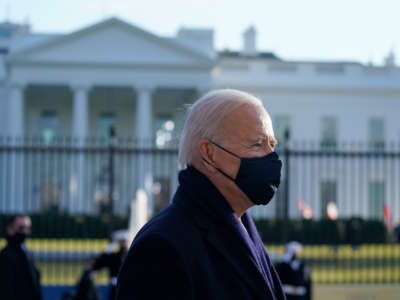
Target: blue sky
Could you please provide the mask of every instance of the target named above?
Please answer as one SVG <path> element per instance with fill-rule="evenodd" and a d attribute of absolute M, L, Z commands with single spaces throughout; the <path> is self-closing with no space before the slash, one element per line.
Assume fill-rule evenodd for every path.
<path fill-rule="evenodd" d="M 215 41 L 218 49 L 239 49 L 241 45 L 241 36 L 244 29 L 253 24 L 258 30 L 258 48 L 267 51 L 273 51 L 284 59 L 331 60 L 348 60 L 381 64 L 388 52 L 393 49 L 397 57 L 396 61 L 400 64 L 400 0 L 394 0 L 244 0 L 139 0 L 0 0 L 0 20 L 8 19 L 15 22 L 29 21 L 34 31 L 51 32 L 69 32 L 100 21 L 105 18 L 115 16 L 160 35 L 174 35 L 179 26 L 215 28 Z"/>

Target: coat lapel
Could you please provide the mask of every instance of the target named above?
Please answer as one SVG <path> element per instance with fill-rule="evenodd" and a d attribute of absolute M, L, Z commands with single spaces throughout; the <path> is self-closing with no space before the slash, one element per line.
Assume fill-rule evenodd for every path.
<path fill-rule="evenodd" d="M 184 210 L 184 214 L 190 215 L 200 229 L 200 231 L 208 243 L 218 251 L 227 263 L 231 265 L 241 279 L 257 297 L 257 299 L 276 300 L 275 295 L 260 269 L 247 244 L 235 226 L 231 221 L 233 210 L 214 185 L 210 182 L 208 178 L 194 168 L 190 166 L 179 173 L 179 186 L 173 201 L 176 205 Z M 230 228 L 231 224 L 234 228 Z"/>
<path fill-rule="evenodd" d="M 278 275 L 274 267 L 272 265 L 271 269 L 271 273 L 273 280 L 275 288 L 275 292 L 276 292 L 277 299 L 280 299 L 285 300 L 286 298 L 286 297 L 282 288 L 282 286 Z"/>
<path fill-rule="evenodd" d="M 265 281 L 256 263 L 245 245 L 237 237 L 227 230 L 218 227 L 213 224 L 207 224 L 204 219 L 197 223 L 204 229 L 206 230 L 206 238 L 211 245 L 220 253 L 229 264 L 231 264 L 238 274 L 254 292 L 257 295 L 258 299 L 276 299 L 274 295 Z"/>
<path fill-rule="evenodd" d="M 265 247 L 259 235 L 256 227 L 254 222 L 247 212 L 242 218 L 242 219 L 247 226 L 246 226 L 250 235 L 255 242 L 256 246 L 260 248 L 264 251 L 266 256 L 268 256 L 267 251 L 266 253 Z M 282 286 L 280 280 L 272 263 L 270 262 L 268 257 L 265 257 L 266 260 L 268 260 L 268 265 L 272 266 L 269 269 L 271 277 L 271 280 L 275 290 L 275 296 L 279 299 L 285 299 L 284 293 L 282 289 Z"/>

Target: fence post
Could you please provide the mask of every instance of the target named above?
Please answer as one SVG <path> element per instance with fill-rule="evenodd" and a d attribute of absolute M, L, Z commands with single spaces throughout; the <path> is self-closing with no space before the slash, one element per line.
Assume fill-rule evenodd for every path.
<path fill-rule="evenodd" d="M 289 196 L 290 188 L 290 153 L 290 146 L 289 148 L 290 142 L 289 143 L 290 138 L 290 134 L 289 129 L 286 129 L 285 132 L 284 156 L 285 158 L 285 184 L 284 188 L 285 194 L 284 201 L 283 224 L 282 240 L 284 244 L 285 243 L 288 242 L 289 236 L 289 204 L 290 194 Z"/>
<path fill-rule="evenodd" d="M 116 132 L 114 126 L 111 126 L 109 129 L 110 138 L 109 143 L 109 162 L 108 166 L 109 166 L 108 170 L 109 174 L 108 179 L 109 179 L 108 186 L 109 187 L 108 194 L 109 205 L 108 205 L 109 225 L 109 231 L 110 235 L 111 235 L 113 228 L 114 203 L 114 180 L 115 182 L 114 173 L 114 166 L 115 144 Z"/>

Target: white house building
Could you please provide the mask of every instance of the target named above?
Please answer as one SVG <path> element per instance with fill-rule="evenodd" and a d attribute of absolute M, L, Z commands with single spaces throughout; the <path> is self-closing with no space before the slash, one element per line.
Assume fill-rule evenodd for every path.
<path fill-rule="evenodd" d="M 394 65 L 394 56 L 391 52 L 386 59 L 384 66 L 363 65 L 356 62 L 289 61 L 280 59 L 272 53 L 259 52 L 256 48 L 256 33 L 253 27 L 244 32 L 243 48 L 241 52 L 224 51 L 219 53 L 217 66 L 213 69 L 213 80 L 215 88 L 232 87 L 248 91 L 260 97 L 271 114 L 274 122 L 275 134 L 281 144 L 285 144 L 285 131 L 289 128 L 292 147 L 312 150 L 395 151 L 400 152 L 400 69 Z M 364 159 L 355 158 L 353 165 L 345 158 L 337 160 L 333 163 L 321 160 L 314 167 L 304 156 L 296 157 L 291 165 L 292 180 L 290 187 L 290 215 L 294 216 L 298 213 L 297 201 L 304 201 L 314 209 L 314 215 L 318 217 L 326 210 L 327 202 L 332 201 L 336 203 L 341 217 L 357 216 L 382 218 L 385 202 L 396 222 L 400 221 L 399 155 L 396 160 L 376 160 L 370 164 Z M 254 214 L 273 216 L 277 212 L 269 207 L 260 207 L 255 209 Z M 275 201 L 272 206 L 280 203 Z"/>
<path fill-rule="evenodd" d="M 313 141 L 317 143 L 306 146 L 313 150 L 355 150 L 351 143 L 364 142 L 363 150 L 391 150 L 390 142 L 400 141 L 400 69 L 395 66 L 393 54 L 388 56 L 384 66 L 365 65 L 355 62 L 294 61 L 281 59 L 273 53 L 259 51 L 256 46 L 256 30 L 251 27 L 243 34 L 243 49 L 239 51 L 218 51 L 214 49 L 212 29 L 181 28 L 175 37 L 161 37 L 118 19 L 112 18 L 68 34 L 44 34 L 31 32 L 28 26 L 6 23 L 0 24 L 0 137 L 25 137 L 40 136 L 47 142 L 57 136 L 71 136 L 79 139 L 79 146 L 84 146 L 84 137 L 93 136 L 108 137 L 109 126 L 115 126 L 118 136 L 135 137 L 140 141 L 156 139 L 156 146 L 160 146 L 181 128 L 185 105 L 192 102 L 200 95 L 213 88 L 237 88 L 253 93 L 262 99 L 274 122 L 275 133 L 282 146 L 286 144 L 285 132 L 290 131 L 292 148 L 296 142 Z M 376 208 L 386 203 L 390 206 L 394 219 L 398 222 L 400 218 L 400 190 L 393 178 L 399 179 L 400 160 L 378 162 L 373 167 L 361 164 L 349 170 L 344 157 L 332 169 L 326 160 L 313 167 L 304 165 L 310 181 L 302 172 L 303 157 L 293 158 L 290 168 L 293 173 L 290 188 L 290 216 L 298 216 L 297 203 L 300 199 L 312 206 L 316 217 L 321 217 L 328 202 L 336 202 L 340 216 L 362 215 L 366 217 L 375 215 Z M 69 187 L 78 185 L 74 201 L 67 210 L 92 211 L 92 205 L 83 205 L 81 199 L 93 193 L 79 183 L 92 171 L 81 167 L 75 175 L 75 185 L 69 181 Z M 29 195 L 29 187 L 24 191 L 3 191 L 3 197 L 16 199 L 11 206 L 3 199 L 0 206 L 2 210 L 23 208 L 23 195 Z M 146 178 L 151 176 L 152 162 L 140 162 L 136 167 L 138 180 L 133 190 L 146 187 Z M 253 209 L 253 215 L 273 217 L 279 209 L 279 202 L 275 201 L 275 207 Z M 357 178 L 359 187 L 352 192 L 348 185 L 352 178 Z M 84 166 L 86 161 L 83 156 L 75 162 L 76 166 Z M 170 175 L 169 185 L 176 185 L 176 175 Z M 174 166 L 168 168 L 169 174 L 176 174 Z M 126 197 L 134 197 L 131 190 Z M 369 203 L 360 204 L 359 198 Z M 24 170 L 25 161 L 19 162 Z M 126 203 L 119 208 L 123 212 Z M 171 134 L 165 136 L 163 130 Z M 32 198 L 29 203 L 37 201 Z"/>

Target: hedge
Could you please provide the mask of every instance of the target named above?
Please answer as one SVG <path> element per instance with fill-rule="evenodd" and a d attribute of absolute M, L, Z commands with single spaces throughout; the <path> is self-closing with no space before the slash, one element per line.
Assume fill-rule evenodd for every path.
<path fill-rule="evenodd" d="M 366 220 L 359 218 L 351 218 L 333 221 L 329 220 L 290 220 L 288 223 L 288 232 L 289 240 L 296 240 L 306 244 L 348 244 L 371 243 L 384 243 L 387 239 L 387 233 L 383 222 L 378 220 Z M 79 215 L 77 216 L 53 214 L 48 213 L 44 214 L 35 214 L 31 215 L 32 223 L 32 238 L 109 238 L 111 231 L 120 229 L 124 229 L 128 227 L 128 217 L 112 216 L 101 216 Z M 254 221 L 264 242 L 270 244 L 272 243 L 277 244 L 282 242 L 283 220 L 279 219 L 258 219 Z M 0 215 L 0 236 L 4 238 L 5 232 L 5 226 L 8 216 L 6 215 Z"/>
<path fill-rule="evenodd" d="M 352 244 L 354 245 L 362 243 L 384 243 L 387 239 L 387 232 L 384 223 L 378 220 L 366 220 L 359 218 L 352 218 L 348 219 L 342 219 L 333 221 L 325 219 L 321 220 L 292 220 L 288 222 L 288 239 L 299 241 L 305 244 Z M 265 243 L 282 243 L 284 221 L 279 219 L 275 220 L 259 219 L 255 222 L 262 238 Z"/>
<path fill-rule="evenodd" d="M 128 217 L 110 216 L 101 216 L 79 215 L 74 216 L 70 215 L 44 214 L 33 214 L 30 215 L 32 222 L 32 238 L 93 238 L 97 239 L 102 238 L 109 238 L 112 230 L 125 229 L 128 227 Z M 0 236 L 5 236 L 5 225 L 9 216 L 5 215 L 0 215 Z"/>

